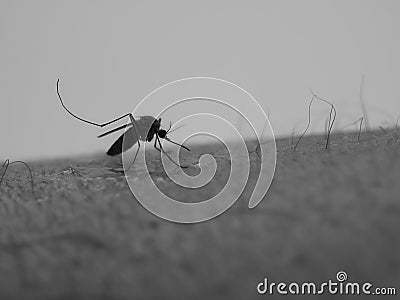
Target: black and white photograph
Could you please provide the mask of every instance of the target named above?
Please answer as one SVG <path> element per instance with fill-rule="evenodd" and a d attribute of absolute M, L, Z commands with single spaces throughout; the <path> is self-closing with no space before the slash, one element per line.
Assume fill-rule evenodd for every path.
<path fill-rule="evenodd" d="M 0 0 L 0 300 L 102 299 L 107 300 L 168 299 L 398 299 L 400 292 L 400 2 L 396 0 L 297 0 L 206 1 Z"/>

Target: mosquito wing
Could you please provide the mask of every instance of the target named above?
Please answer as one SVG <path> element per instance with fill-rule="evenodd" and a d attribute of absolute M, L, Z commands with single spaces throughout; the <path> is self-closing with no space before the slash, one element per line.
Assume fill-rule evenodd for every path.
<path fill-rule="evenodd" d="M 125 151 L 129 149 L 138 142 L 138 138 L 146 142 L 148 134 L 155 134 L 150 132 L 152 125 L 156 119 L 151 116 L 142 116 L 135 120 L 135 124 L 130 123 L 125 125 L 123 125 L 108 132 L 102 134 L 97 137 L 102 137 L 109 134 L 121 129 L 125 128 L 128 126 L 133 125 L 123 134 L 117 139 L 107 152 L 107 155 L 114 156 L 120 154 Z M 136 136 L 139 135 L 139 137 Z"/>
<path fill-rule="evenodd" d="M 134 145 L 136 144 L 138 140 L 135 131 L 134 127 L 130 127 L 126 132 L 119 137 L 109 149 L 107 152 L 107 155 L 114 156 L 120 154 L 125 151 L 129 149 Z"/>

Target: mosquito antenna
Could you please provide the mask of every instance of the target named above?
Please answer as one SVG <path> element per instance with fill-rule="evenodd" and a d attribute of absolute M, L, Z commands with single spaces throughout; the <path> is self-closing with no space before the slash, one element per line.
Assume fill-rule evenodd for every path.
<path fill-rule="evenodd" d="M 105 123 L 102 123 L 102 124 L 86 120 L 76 115 L 69 110 L 64 104 L 61 96 L 59 90 L 59 83 L 60 79 L 57 79 L 57 94 L 61 103 L 61 104 L 66 111 L 72 116 L 77 119 L 81 121 L 98 127 L 103 127 L 120 120 L 127 116 L 130 116 L 131 114 L 132 113 L 128 113 L 115 119 Z"/>
<path fill-rule="evenodd" d="M 33 196 L 35 196 L 34 190 L 34 186 L 33 175 L 32 171 L 28 164 L 23 161 L 16 161 L 10 162 L 9 159 L 5 159 L 7 160 L 4 162 L 2 167 L 5 168 L 5 169 L 0 179 L 0 187 L 4 178 L 9 166 L 16 163 L 20 163 L 24 165 L 28 170 L 30 175 L 31 183 L 31 187 Z"/>
<path fill-rule="evenodd" d="M 171 130 L 168 130 L 167 133 L 172 133 L 181 128 L 186 125 L 184 124 L 181 125 Z"/>
<path fill-rule="evenodd" d="M 170 124 L 168 130 L 167 129 L 166 133 L 170 133 L 169 132 L 172 126 L 172 122 L 170 120 Z"/>

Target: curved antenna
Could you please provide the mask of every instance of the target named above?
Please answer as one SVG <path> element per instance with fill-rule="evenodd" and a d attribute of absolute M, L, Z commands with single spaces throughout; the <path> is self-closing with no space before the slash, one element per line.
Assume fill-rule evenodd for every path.
<path fill-rule="evenodd" d="M 167 132 L 168 134 L 170 132 L 172 125 L 172 121 L 170 121 L 170 124 L 168 129 Z"/>
<path fill-rule="evenodd" d="M 168 130 L 166 130 L 166 133 L 168 133 L 172 126 L 172 122 L 170 120 L 170 124 Z M 162 127 L 163 127 L 163 126 L 162 125 Z"/>

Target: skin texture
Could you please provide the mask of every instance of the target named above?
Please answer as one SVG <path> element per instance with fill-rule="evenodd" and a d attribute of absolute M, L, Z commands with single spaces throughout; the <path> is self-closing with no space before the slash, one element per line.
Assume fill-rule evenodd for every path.
<path fill-rule="evenodd" d="M 159 219 L 148 212 L 133 198 L 124 177 L 110 170 L 110 166 L 118 163 L 104 155 L 30 163 L 33 169 L 37 199 L 33 199 L 30 189 L 29 176 L 21 165 L 10 169 L 0 190 L 0 299 L 150 299 L 204 299 L 208 298 L 231 299 L 259 299 L 256 290 L 257 283 L 265 277 L 276 282 L 328 281 L 335 278 L 338 271 L 346 271 L 351 282 L 370 282 L 377 286 L 395 286 L 400 280 L 400 135 L 398 131 L 388 130 L 363 134 L 357 143 L 357 133 L 333 134 L 329 150 L 324 150 L 324 136 L 310 136 L 303 139 L 294 153 L 292 138 L 277 140 L 278 157 L 276 173 L 271 188 L 263 202 L 253 210 L 245 209 L 252 184 L 250 183 L 237 203 L 223 215 L 205 223 L 190 225 L 175 224 Z M 161 169 L 159 152 L 149 152 L 149 170 L 162 189 L 184 201 L 202 201 L 202 197 L 214 195 L 225 181 L 229 164 L 220 145 L 194 147 L 182 160 L 193 163 L 201 153 L 215 153 L 221 168 L 217 173 L 215 182 L 201 192 L 177 191 Z M 257 154 L 251 149 L 250 154 L 252 179 L 257 177 Z M 311 297 L 297 296 L 297 300 Z M 248 148 L 255 149 L 254 142 Z M 351 296 L 357 300 L 364 297 Z"/>

